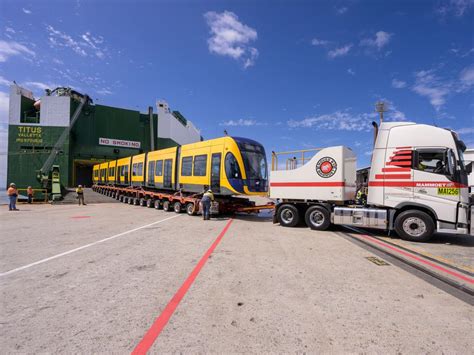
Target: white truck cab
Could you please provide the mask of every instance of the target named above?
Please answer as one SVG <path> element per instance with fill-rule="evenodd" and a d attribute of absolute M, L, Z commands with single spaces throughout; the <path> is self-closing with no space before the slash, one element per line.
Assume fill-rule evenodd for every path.
<path fill-rule="evenodd" d="M 464 165 L 463 151 L 467 148 L 454 131 L 427 125 L 408 122 L 387 122 L 378 126 L 374 123 L 376 135 L 368 182 L 368 186 L 357 186 L 357 190 L 364 189 L 367 197 L 363 204 L 356 203 L 356 156 L 349 148 L 341 146 L 321 149 L 306 164 L 291 170 L 275 170 L 270 173 L 270 197 L 279 201 L 275 210 L 275 220 L 284 226 L 295 226 L 303 216 L 307 225 L 314 229 L 325 230 L 331 223 L 394 230 L 404 239 L 418 241 L 428 241 L 435 231 L 447 233 L 464 234 L 472 234 L 472 211 L 468 183 L 468 176 L 472 169 L 471 164 Z"/>

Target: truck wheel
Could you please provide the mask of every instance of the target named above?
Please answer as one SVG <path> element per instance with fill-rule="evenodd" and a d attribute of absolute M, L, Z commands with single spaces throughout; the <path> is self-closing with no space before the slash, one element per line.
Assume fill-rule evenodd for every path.
<path fill-rule="evenodd" d="M 408 210 L 398 215 L 395 221 L 395 229 L 397 233 L 402 239 L 411 241 L 424 242 L 430 240 L 435 230 L 435 225 L 433 219 L 426 213 L 421 211 L 413 210 Z"/>
<path fill-rule="evenodd" d="M 164 201 L 163 204 L 163 210 L 166 212 L 170 212 L 171 210 L 171 205 L 170 201 Z"/>
<path fill-rule="evenodd" d="M 308 227 L 314 230 L 325 230 L 329 227 L 330 223 L 330 215 L 329 211 L 325 208 L 321 206 L 313 206 L 308 208 L 305 214 L 305 221 Z"/>
<path fill-rule="evenodd" d="M 175 203 L 174 201 L 173 208 L 176 213 L 181 213 L 182 209 L 182 206 L 180 202 L 179 201 L 176 201 Z"/>
<path fill-rule="evenodd" d="M 154 205 L 154 200 L 150 199 L 147 199 L 146 202 L 146 207 L 148 208 L 152 208 Z"/>
<path fill-rule="evenodd" d="M 297 225 L 299 221 L 299 213 L 298 209 L 294 206 L 289 204 L 285 204 L 279 207 L 277 214 L 279 223 L 283 226 L 286 227 L 293 227 Z"/>
<path fill-rule="evenodd" d="M 140 198 L 140 203 L 139 201 L 140 206 L 144 207 L 146 206 L 146 202 L 145 198 Z"/>
<path fill-rule="evenodd" d="M 159 199 L 156 199 L 154 202 L 154 208 L 156 209 L 160 209 L 161 207 L 161 203 Z"/>
<path fill-rule="evenodd" d="M 196 214 L 195 211 L 195 204 L 191 202 L 186 204 L 186 213 L 191 216 L 195 215 Z"/>

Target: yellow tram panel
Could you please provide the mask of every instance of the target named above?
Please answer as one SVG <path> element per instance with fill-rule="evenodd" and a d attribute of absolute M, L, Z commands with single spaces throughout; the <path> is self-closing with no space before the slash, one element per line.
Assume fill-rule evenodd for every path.
<path fill-rule="evenodd" d="M 131 185 L 136 186 L 141 186 L 144 184 L 145 162 L 146 154 L 144 153 L 142 154 L 132 156 L 131 165 Z"/>
<path fill-rule="evenodd" d="M 101 163 L 99 166 L 99 181 L 102 183 L 107 183 L 108 171 L 108 162 L 104 162 L 106 163 Z"/>
<path fill-rule="evenodd" d="M 116 173 L 116 168 L 117 160 L 111 160 L 113 161 L 109 161 L 108 170 L 108 178 L 107 180 L 109 184 L 113 184 L 115 183 Z"/>
<path fill-rule="evenodd" d="M 176 162 L 177 148 L 173 147 L 149 152 L 146 159 L 147 163 L 147 170 L 145 180 L 146 186 L 156 188 L 173 189 L 175 185 L 175 170 Z"/>
<path fill-rule="evenodd" d="M 116 165 L 116 181 L 115 179 L 116 184 L 121 185 L 128 185 L 130 180 L 130 170 L 131 157 L 126 157 L 124 158 L 118 159 Z"/>

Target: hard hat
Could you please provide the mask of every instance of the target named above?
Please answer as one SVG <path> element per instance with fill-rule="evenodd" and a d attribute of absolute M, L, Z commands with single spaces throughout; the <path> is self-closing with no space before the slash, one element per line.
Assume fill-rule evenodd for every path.
<path fill-rule="evenodd" d="M 212 194 L 212 190 L 210 189 L 208 189 L 207 192 L 211 192 Z"/>
<path fill-rule="evenodd" d="M 16 186 L 16 184 L 14 183 L 10 183 L 10 186 Z"/>
<path fill-rule="evenodd" d="M 29 189 L 33 187 L 29 186 L 28 186 Z"/>
<path fill-rule="evenodd" d="M 82 188 L 82 185 L 78 185 L 79 188 Z"/>

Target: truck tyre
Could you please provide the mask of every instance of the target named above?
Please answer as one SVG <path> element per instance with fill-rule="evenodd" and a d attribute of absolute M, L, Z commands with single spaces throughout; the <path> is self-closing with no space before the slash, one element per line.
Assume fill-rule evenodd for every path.
<path fill-rule="evenodd" d="M 161 208 L 161 203 L 159 199 L 156 199 L 154 202 L 154 208 L 158 210 L 159 209 Z"/>
<path fill-rule="evenodd" d="M 146 202 L 146 207 L 148 208 L 152 208 L 154 205 L 154 200 L 150 199 L 147 199 Z"/>
<path fill-rule="evenodd" d="M 173 210 L 174 208 L 175 213 L 181 213 L 182 211 L 182 206 L 180 202 L 179 201 L 175 201 L 173 205 Z"/>
<path fill-rule="evenodd" d="M 430 240 L 435 230 L 435 225 L 433 219 L 426 213 L 421 211 L 415 210 L 409 210 L 401 213 L 396 217 L 395 224 L 395 230 L 401 239 L 412 241 L 423 242 Z"/>
<path fill-rule="evenodd" d="M 145 198 L 140 198 L 140 206 L 145 207 L 146 206 L 146 202 Z"/>
<path fill-rule="evenodd" d="M 277 217 L 279 222 L 281 226 L 288 227 L 292 227 L 296 226 L 299 222 L 300 218 L 298 209 L 293 205 L 289 204 L 285 204 L 281 206 L 280 206 L 277 213 Z"/>
<path fill-rule="evenodd" d="M 166 200 L 166 201 L 163 202 L 163 210 L 166 212 L 170 212 L 172 210 L 171 206 L 171 202 Z"/>
<path fill-rule="evenodd" d="M 330 215 L 329 211 L 325 208 L 321 206 L 312 206 L 307 209 L 305 215 L 305 219 L 306 225 L 310 228 L 314 230 L 320 230 L 322 231 L 327 229 L 330 225 Z"/>
<path fill-rule="evenodd" d="M 186 204 L 186 213 L 191 216 L 192 216 L 196 214 L 195 210 L 196 208 L 195 209 L 195 204 L 191 202 L 190 202 Z"/>

